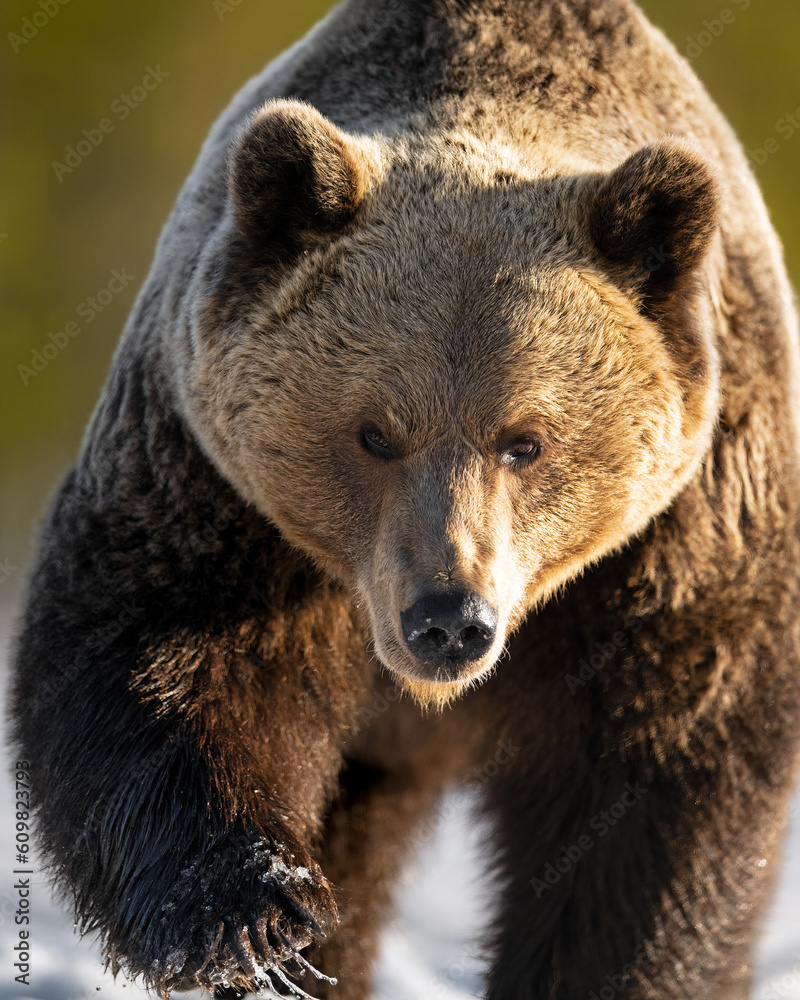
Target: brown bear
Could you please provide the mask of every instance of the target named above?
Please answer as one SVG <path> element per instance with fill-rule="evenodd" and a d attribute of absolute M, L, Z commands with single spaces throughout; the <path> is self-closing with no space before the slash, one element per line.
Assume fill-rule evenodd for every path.
<path fill-rule="evenodd" d="M 628 0 L 349 0 L 242 91 L 214 129 L 167 225 L 75 467 L 55 498 L 45 524 L 16 654 L 15 739 L 32 768 L 40 842 L 84 929 L 100 931 L 110 959 L 165 996 L 201 984 L 228 998 L 261 988 L 349 1000 L 367 997 L 377 936 L 399 865 L 442 791 L 505 752 L 480 789 L 493 831 L 485 862 L 500 878 L 485 996 L 493 1000 L 583 1000 L 588 997 L 744 999 L 749 989 L 752 939 L 769 885 L 798 746 L 798 327 L 778 244 L 740 147 L 685 63 Z"/>

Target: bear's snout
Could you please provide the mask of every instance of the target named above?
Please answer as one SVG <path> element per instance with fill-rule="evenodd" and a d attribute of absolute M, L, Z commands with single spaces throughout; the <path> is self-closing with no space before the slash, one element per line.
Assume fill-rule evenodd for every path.
<path fill-rule="evenodd" d="M 495 640 L 498 612 L 484 599 L 475 593 L 458 592 L 454 593 L 434 593 L 422 597 L 401 614 L 403 637 L 408 648 L 416 659 L 435 668 L 438 676 L 444 669 L 449 679 L 455 679 L 463 665 L 479 660 L 488 652 Z"/>

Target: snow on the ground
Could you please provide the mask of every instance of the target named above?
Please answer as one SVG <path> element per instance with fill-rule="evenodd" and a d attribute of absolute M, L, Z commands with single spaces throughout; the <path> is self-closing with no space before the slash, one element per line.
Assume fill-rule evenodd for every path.
<path fill-rule="evenodd" d="M 482 963 L 479 946 L 481 931 L 491 917 L 491 896 L 481 861 L 481 839 L 485 831 L 475 822 L 467 795 L 455 793 L 441 803 L 439 826 L 402 877 L 397 912 L 385 931 L 374 991 L 375 1000 L 463 1000 L 480 995 Z M 69 914 L 52 900 L 42 875 L 33 876 L 31 887 L 31 971 L 29 987 L 15 982 L 13 947 L 18 941 L 14 915 L 16 905 L 14 866 L 11 774 L 4 751 L 0 790 L 0 800 L 8 805 L 0 810 L 0 979 L 0 1000 L 143 1000 L 147 995 L 140 987 L 103 971 L 96 942 L 76 936 Z M 800 794 L 793 810 L 777 897 L 768 917 L 758 956 L 758 976 L 752 1000 L 800 1000 Z M 8 674 L 4 665 L 10 619 L 6 613 L 0 617 L 0 689 L 4 697 Z M 1 717 L 0 738 L 5 728 L 5 717 Z M 198 1000 L 200 993 L 195 991 L 189 1000 Z"/>

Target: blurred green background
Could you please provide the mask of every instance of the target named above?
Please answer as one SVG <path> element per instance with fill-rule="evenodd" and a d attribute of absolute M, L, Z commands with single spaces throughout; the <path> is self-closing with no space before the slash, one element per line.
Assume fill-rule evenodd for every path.
<path fill-rule="evenodd" d="M 159 230 L 210 126 L 242 83 L 317 21 L 331 5 L 324 0 L 170 0 L 164 3 L 97 0 L 3 0 L 0 12 L 0 91 L 2 98 L 0 161 L 0 294 L 2 325 L 0 364 L 0 597 L 11 595 L 23 581 L 41 511 L 54 484 L 70 464 L 101 387 L 119 332 L 148 267 Z M 793 280 L 800 278 L 800 59 L 800 4 L 795 0 L 645 0 L 644 9 L 685 53 L 754 156 L 757 174 L 785 245 Z M 114 270 L 133 277 L 120 292 L 106 292 Z M 81 332 L 72 339 L 62 332 L 69 322 L 77 323 Z M 33 375 L 35 351 L 48 364 Z M 67 159 L 67 146 L 78 150 Z"/>

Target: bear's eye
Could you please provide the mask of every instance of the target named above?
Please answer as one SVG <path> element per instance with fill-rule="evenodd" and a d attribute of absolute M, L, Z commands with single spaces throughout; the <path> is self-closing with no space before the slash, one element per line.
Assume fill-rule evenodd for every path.
<path fill-rule="evenodd" d="M 360 429 L 359 434 L 360 443 L 366 452 L 374 457 L 379 458 L 385 461 L 391 461 L 397 457 L 397 451 L 387 440 L 379 430 L 373 426 L 365 426 Z"/>
<path fill-rule="evenodd" d="M 534 461 L 540 454 L 542 449 L 540 441 L 528 438 L 524 438 L 515 441 L 504 447 L 501 453 L 501 463 L 507 466 L 524 467 Z"/>

